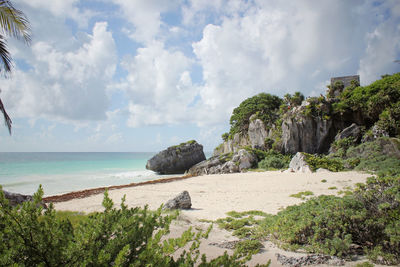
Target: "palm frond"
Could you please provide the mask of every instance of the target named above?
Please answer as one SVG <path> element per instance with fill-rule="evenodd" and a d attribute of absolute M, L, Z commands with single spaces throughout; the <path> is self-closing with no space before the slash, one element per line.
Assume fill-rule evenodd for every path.
<path fill-rule="evenodd" d="M 2 102 L 1 97 L 0 100 L 0 110 L 3 114 L 4 119 L 5 123 L 5 124 L 7 127 L 10 134 L 11 136 L 11 129 L 12 121 L 8 114 L 7 113 Z"/>
<path fill-rule="evenodd" d="M 0 0 L 0 27 L 3 31 L 5 35 L 6 34 L 23 41 L 28 44 L 31 42 L 29 21 L 28 20 L 23 12 L 15 8 L 9 0 Z"/>
<path fill-rule="evenodd" d="M 0 67 L 0 72 L 4 68 L 5 71 L 6 73 L 11 71 L 12 65 L 12 59 L 10 54 L 7 48 L 7 44 L 6 41 L 2 35 L 0 35 L 0 64 L 3 68 L 2 68 Z"/>

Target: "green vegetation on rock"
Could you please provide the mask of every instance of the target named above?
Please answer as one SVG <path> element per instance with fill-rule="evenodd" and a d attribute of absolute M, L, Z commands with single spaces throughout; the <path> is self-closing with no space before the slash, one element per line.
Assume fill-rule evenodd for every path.
<path fill-rule="evenodd" d="M 367 86 L 355 86 L 355 85 L 347 87 L 340 96 L 340 101 L 334 104 L 334 112 L 342 114 L 354 112 L 360 115 L 363 124 L 368 128 L 376 122 L 379 128 L 387 132 L 391 137 L 400 134 L 400 126 L 398 122 L 400 121 L 400 72 L 392 75 L 388 75 Z"/>
<path fill-rule="evenodd" d="M 327 169 L 331 171 L 337 172 L 343 170 L 344 168 L 342 161 L 338 159 L 334 158 L 330 158 L 326 156 L 320 155 L 314 155 L 306 153 L 304 153 L 305 157 L 305 160 L 309 165 L 312 171 L 315 171 L 320 168 Z"/>
<path fill-rule="evenodd" d="M 232 115 L 230 119 L 231 128 L 230 129 L 230 135 L 234 135 L 236 133 L 247 131 L 251 115 L 256 114 L 257 118 L 260 119 L 267 125 L 274 123 L 278 116 L 279 107 L 282 103 L 282 99 L 276 96 L 265 93 L 261 93 L 257 95 L 247 99 L 242 102 L 238 107 L 234 109 Z"/>

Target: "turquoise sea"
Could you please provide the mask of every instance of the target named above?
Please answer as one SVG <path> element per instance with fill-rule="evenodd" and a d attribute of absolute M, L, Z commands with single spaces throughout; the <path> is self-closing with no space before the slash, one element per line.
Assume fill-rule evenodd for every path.
<path fill-rule="evenodd" d="M 118 185 L 140 182 L 168 177 L 164 175 L 159 175 L 151 171 L 145 169 L 146 162 L 156 153 L 115 153 L 111 152 L 97 153 L 38 153 L 0 152 L 0 183 L 5 190 L 18 193 L 29 194 L 35 193 L 41 183 L 43 187 L 45 196 L 60 194 L 80 190 L 105 186 Z"/>

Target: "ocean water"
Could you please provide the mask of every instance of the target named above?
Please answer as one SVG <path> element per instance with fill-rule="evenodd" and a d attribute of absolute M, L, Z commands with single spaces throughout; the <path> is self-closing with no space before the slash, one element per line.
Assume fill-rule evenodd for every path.
<path fill-rule="evenodd" d="M 151 171 L 145 169 L 146 162 L 156 153 L 117 153 L 112 152 L 98 153 L 18 153 L 1 152 L 0 155 L 0 184 L 7 191 L 25 194 L 32 194 L 37 191 L 40 184 L 42 184 L 45 196 L 60 194 L 80 190 L 105 186 L 118 185 L 147 181 L 172 176 L 170 175 L 159 175 Z"/>

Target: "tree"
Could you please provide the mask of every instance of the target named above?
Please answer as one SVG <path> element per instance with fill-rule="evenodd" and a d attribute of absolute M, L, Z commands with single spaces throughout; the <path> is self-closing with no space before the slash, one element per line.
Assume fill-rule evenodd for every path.
<path fill-rule="evenodd" d="M 265 93 L 261 93 L 257 95 L 252 97 L 245 100 L 237 107 L 233 111 L 230 121 L 231 126 L 230 133 L 233 136 L 235 133 L 244 132 L 248 130 L 251 115 L 256 114 L 257 118 L 262 120 L 266 126 L 267 125 L 272 124 L 277 118 L 280 105 L 282 104 L 282 100 L 277 96 L 272 95 Z"/>
<path fill-rule="evenodd" d="M 31 40 L 30 33 L 30 29 L 29 22 L 23 12 L 15 8 L 9 0 L 0 0 L 0 72 L 6 76 L 11 72 L 12 68 L 12 58 L 8 50 L 6 36 L 15 38 L 29 44 Z M 7 113 L 0 97 L 0 110 L 3 114 L 4 120 L 10 134 L 11 134 L 11 126 L 12 122 L 11 119 Z"/>

